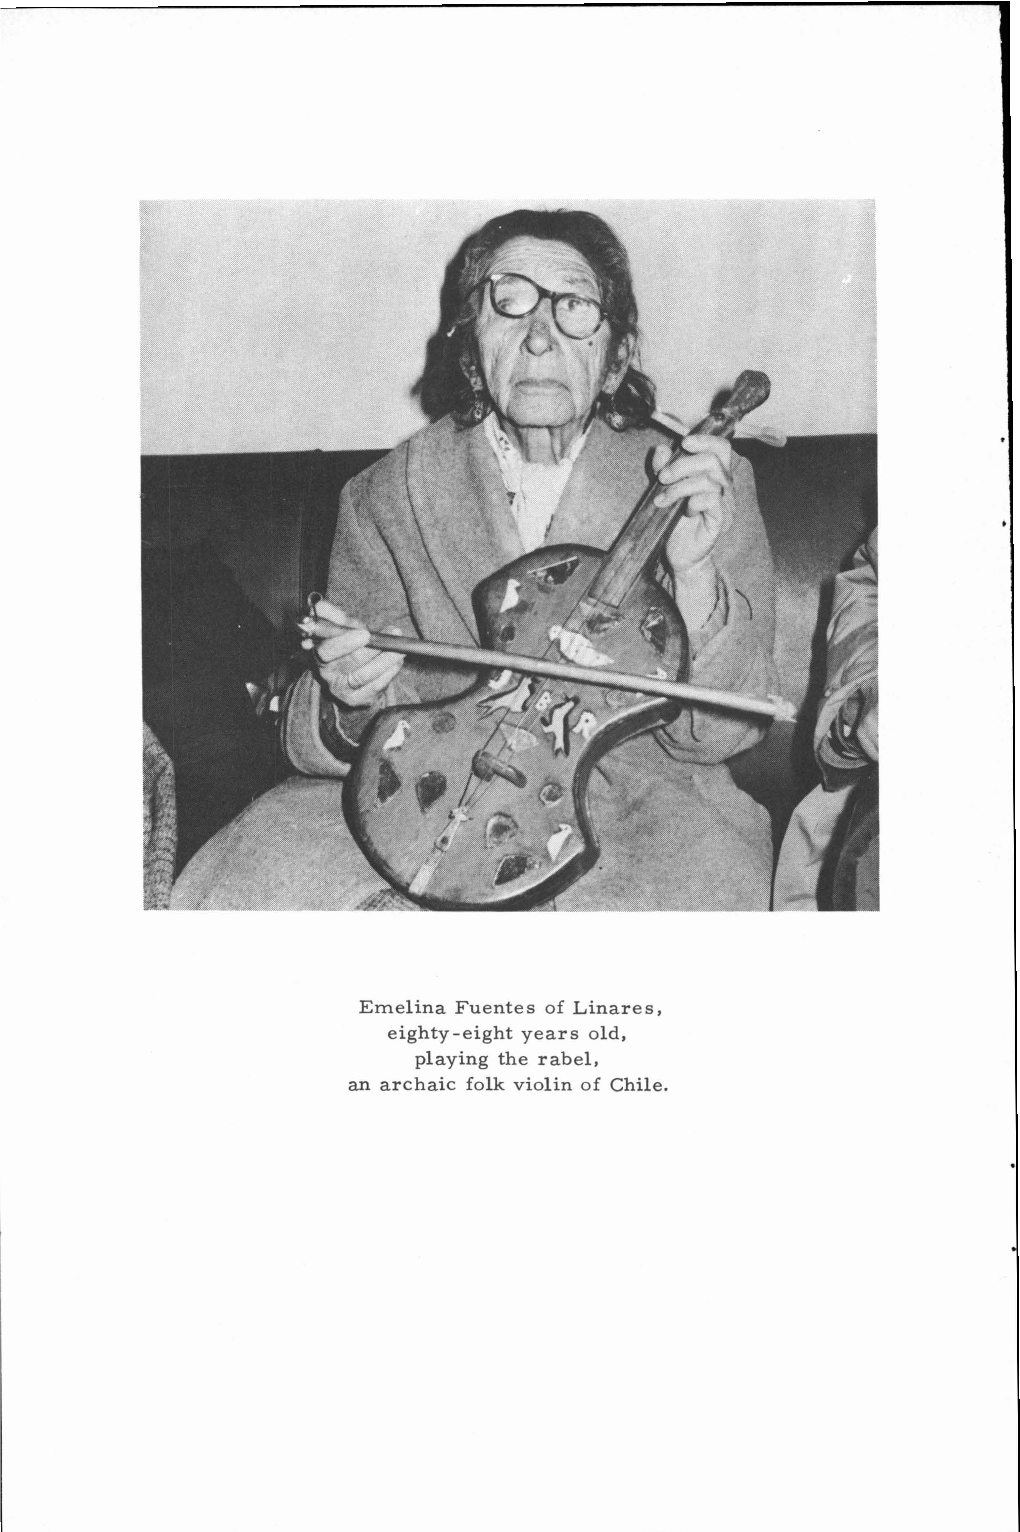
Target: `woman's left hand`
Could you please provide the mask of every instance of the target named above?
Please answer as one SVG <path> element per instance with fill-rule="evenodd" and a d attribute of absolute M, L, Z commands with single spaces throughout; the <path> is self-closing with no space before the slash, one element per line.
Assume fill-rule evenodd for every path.
<path fill-rule="evenodd" d="M 682 579 L 700 564 L 703 568 L 719 538 L 733 523 L 732 449 L 728 440 L 716 436 L 691 434 L 683 439 L 681 456 L 674 462 L 670 462 L 670 449 L 664 444 L 655 449 L 651 464 L 662 485 L 655 504 L 671 506 L 684 499 L 689 503 L 666 543 L 665 556 L 676 577 Z"/>

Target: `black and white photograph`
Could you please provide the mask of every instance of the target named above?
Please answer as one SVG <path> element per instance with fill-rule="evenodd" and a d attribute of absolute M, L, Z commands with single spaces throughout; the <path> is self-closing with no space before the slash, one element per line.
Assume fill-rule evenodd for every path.
<path fill-rule="evenodd" d="M 874 204 L 861 201 L 669 201 L 551 206 L 518 208 L 435 202 L 168 202 L 141 206 L 143 704 L 151 795 L 146 897 L 149 908 L 212 909 L 874 910 L 878 908 L 877 539 Z"/>
<path fill-rule="evenodd" d="M 1017 1146 L 1011 452 L 1006 197 L 1008 8 L 994 5 L 399 5 L 10 8 L 1 12 L 4 697 L 0 1127 L 4 1526 L 12 1532 L 772 1532 L 1017 1532 Z M 879 868 L 878 629 L 883 712 Z"/>

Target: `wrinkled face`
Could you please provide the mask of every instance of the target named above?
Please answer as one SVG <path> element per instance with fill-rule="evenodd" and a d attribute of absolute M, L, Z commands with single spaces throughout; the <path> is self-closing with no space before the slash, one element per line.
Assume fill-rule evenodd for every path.
<path fill-rule="evenodd" d="M 494 312 L 486 286 L 475 331 L 486 386 L 501 418 L 519 428 L 561 427 L 584 422 L 602 389 L 614 390 L 626 369 L 630 347 L 622 358 L 610 357 L 610 327 L 605 318 L 592 337 L 580 341 L 563 335 L 554 322 L 550 299 L 543 297 L 531 313 L 515 319 Z M 572 292 L 599 302 L 599 287 L 594 273 L 581 254 L 567 244 L 522 236 L 510 240 L 493 255 L 486 273 L 520 273 L 553 293 Z"/>

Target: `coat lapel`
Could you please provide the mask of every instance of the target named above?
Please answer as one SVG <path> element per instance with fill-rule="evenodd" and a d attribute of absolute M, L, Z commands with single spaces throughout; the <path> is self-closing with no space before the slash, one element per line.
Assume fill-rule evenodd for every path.
<path fill-rule="evenodd" d="M 494 455 L 481 426 L 461 430 L 448 418 L 410 440 L 407 472 L 409 498 L 428 556 L 471 636 L 477 641 L 478 635 L 471 597 L 477 583 L 524 552 Z"/>
<path fill-rule="evenodd" d="M 577 460 L 546 535 L 546 544 L 577 543 L 601 549 L 607 549 L 633 510 L 650 480 L 644 464 L 656 439 L 649 431 L 614 433 L 599 419 L 591 427 L 591 434 Z"/>
<path fill-rule="evenodd" d="M 411 506 L 429 559 L 470 636 L 477 642 L 478 634 L 471 597 L 477 583 L 524 553 L 496 459 L 481 426 L 460 430 L 448 417 L 412 438 L 408 446 L 407 485 Z M 577 543 L 602 549 L 609 547 L 650 481 L 645 463 L 659 436 L 650 430 L 616 434 L 598 420 L 570 475 L 544 544 Z"/>

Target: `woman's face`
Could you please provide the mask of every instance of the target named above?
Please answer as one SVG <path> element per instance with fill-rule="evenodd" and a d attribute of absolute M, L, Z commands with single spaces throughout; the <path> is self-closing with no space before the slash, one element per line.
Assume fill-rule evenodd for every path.
<path fill-rule="evenodd" d="M 554 323 L 550 299 L 542 297 L 536 309 L 521 318 L 507 318 L 494 311 L 486 285 L 476 326 L 476 337 L 485 381 L 499 417 L 519 428 L 562 427 L 585 421 L 605 384 L 615 387 L 626 368 L 627 359 L 610 358 L 610 326 L 604 319 L 594 335 L 581 341 L 563 335 Z M 599 301 L 599 288 L 594 272 L 580 253 L 567 244 L 521 236 L 509 240 L 491 257 L 486 274 L 520 273 L 553 293 L 571 292 Z"/>

